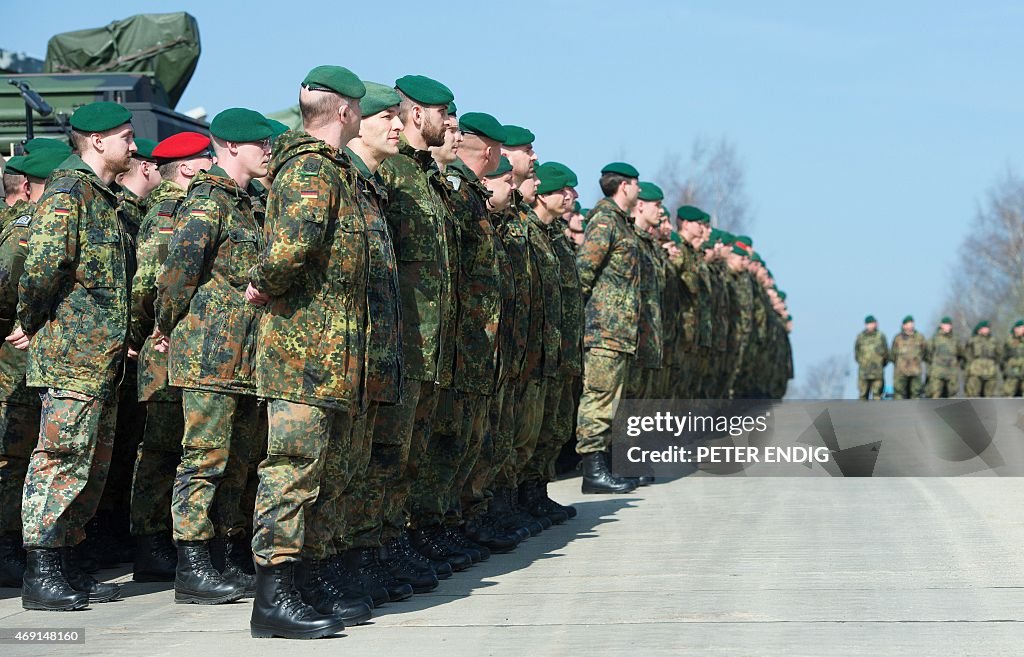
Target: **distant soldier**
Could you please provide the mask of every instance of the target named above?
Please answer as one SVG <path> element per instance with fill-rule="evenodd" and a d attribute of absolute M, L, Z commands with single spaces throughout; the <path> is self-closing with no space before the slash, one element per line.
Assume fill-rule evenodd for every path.
<path fill-rule="evenodd" d="M 1011 333 L 1004 346 L 1002 355 L 1003 387 L 1003 396 L 1010 397 L 1020 397 L 1024 391 L 1024 320 L 1017 320 L 1011 329 Z"/>
<path fill-rule="evenodd" d="M 922 364 L 928 362 L 928 345 L 926 340 L 914 327 L 914 318 L 909 315 L 903 319 L 901 332 L 894 339 L 890 351 L 891 359 L 894 364 L 894 399 L 915 399 L 920 397 L 922 389 L 922 377 L 923 369 Z"/>
<path fill-rule="evenodd" d="M 966 364 L 966 372 L 965 393 L 967 397 L 989 397 L 994 395 L 999 366 L 1001 359 L 1001 346 L 990 333 L 990 328 L 987 320 L 982 320 L 975 326 L 974 334 L 967 342 L 964 349 L 964 357 Z"/>
<path fill-rule="evenodd" d="M 959 386 L 960 365 L 963 359 L 963 348 L 952 330 L 952 320 L 948 317 L 943 317 L 935 334 L 929 342 L 929 350 L 930 358 L 925 389 L 925 395 L 930 398 L 946 398 L 956 396 Z"/>
<path fill-rule="evenodd" d="M 889 361 L 889 353 L 885 336 L 879 331 L 876 318 L 872 315 L 867 315 L 865 319 L 865 328 L 857 337 L 855 345 L 855 358 L 859 366 L 858 377 L 859 398 L 863 400 L 873 399 L 877 400 L 882 398 L 882 392 L 884 381 L 884 367 Z"/>

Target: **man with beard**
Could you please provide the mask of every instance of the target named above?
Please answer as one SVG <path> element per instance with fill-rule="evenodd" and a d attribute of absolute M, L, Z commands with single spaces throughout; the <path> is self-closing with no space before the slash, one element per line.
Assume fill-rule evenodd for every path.
<path fill-rule="evenodd" d="M 440 388 L 451 387 L 455 361 L 454 346 L 456 309 L 455 278 L 458 264 L 457 235 L 448 205 L 446 185 L 429 148 L 445 145 L 447 107 L 455 98 L 447 86 L 424 76 L 408 75 L 395 81 L 400 98 L 399 114 L 404 126 L 398 154 L 386 160 L 377 172 L 385 182 L 389 201 L 386 214 L 395 245 L 402 310 L 403 379 L 399 405 L 379 408 L 374 424 L 372 456 L 375 467 L 385 467 L 381 541 L 391 544 L 419 563 L 426 556 L 440 575 L 469 567 L 471 557 L 449 545 L 432 531 L 406 530 L 410 492 L 430 436 Z M 363 549 L 349 555 L 351 567 L 361 567 L 372 557 Z"/>
<path fill-rule="evenodd" d="M 128 170 L 135 147 L 131 113 L 118 103 L 98 102 L 81 107 L 71 116 L 72 139 L 78 152 L 60 164 L 61 175 L 49 182 L 35 211 L 19 293 L 18 314 L 24 336 L 14 346 L 29 350 L 27 385 L 43 389 L 39 440 L 31 457 L 25 482 L 22 510 L 23 538 L 28 555 L 21 600 L 27 609 L 73 610 L 120 597 L 119 585 L 100 584 L 80 570 L 71 549 L 85 538 L 84 528 L 95 512 L 105 483 L 114 440 L 118 383 L 124 372 L 130 279 L 132 274 L 126 252 L 129 247 L 127 232 L 117 214 L 117 197 L 110 187 L 117 175 Z"/>
<path fill-rule="evenodd" d="M 604 197 L 590 213 L 584 242 L 576 255 L 586 313 L 584 368 L 584 385 L 578 412 L 577 449 L 583 460 L 583 479 L 581 489 L 583 493 L 625 493 L 636 489 L 636 482 L 616 477 L 610 472 L 606 457 L 611 443 L 611 428 L 615 408 L 622 395 L 637 348 L 641 298 L 638 260 L 639 240 L 628 219 L 639 195 L 639 173 L 628 163 L 616 162 L 605 166 L 601 171 L 600 186 Z"/>
<path fill-rule="evenodd" d="M 366 87 L 350 70 L 336 66 L 317 66 L 302 80 L 299 99 L 304 131 L 290 131 L 279 137 L 271 168 L 272 184 L 265 226 L 266 246 L 251 271 L 250 296 L 267 295 L 270 303 L 262 322 L 257 357 L 257 386 L 260 396 L 268 399 L 268 455 L 260 465 L 252 546 L 257 568 L 257 591 L 250 622 L 251 636 L 308 639 L 327 636 L 370 617 L 369 606 L 346 596 L 335 584 L 326 567 L 332 550 L 338 499 L 348 482 L 353 420 L 365 412 L 365 380 L 368 262 L 366 222 L 353 188 L 353 165 L 341 149 L 358 135 L 361 113 L 358 99 L 365 97 Z"/>
<path fill-rule="evenodd" d="M 217 165 L 194 176 L 178 214 L 163 266 L 157 278 L 156 326 L 159 351 L 167 349 L 170 384 L 182 389 L 184 420 L 183 448 L 172 495 L 173 533 L 178 553 L 174 600 L 179 603 L 220 604 L 254 593 L 254 577 L 245 561 L 230 559 L 222 574 L 212 565 L 209 544 L 215 538 L 227 538 L 235 551 L 245 546 L 238 538 L 250 524 L 241 507 L 251 455 L 260 448 L 254 367 L 257 333 L 266 297 L 249 291 L 248 269 L 255 265 L 264 240 L 245 189 L 253 177 L 266 175 L 270 149 L 271 127 L 259 112 L 235 107 L 218 114 L 210 124 Z"/>

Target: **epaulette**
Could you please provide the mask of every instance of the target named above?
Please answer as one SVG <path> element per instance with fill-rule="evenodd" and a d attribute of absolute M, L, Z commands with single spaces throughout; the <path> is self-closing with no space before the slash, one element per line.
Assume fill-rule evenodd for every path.
<path fill-rule="evenodd" d="M 79 178 L 69 175 L 65 175 L 56 179 L 51 183 L 49 192 L 72 193 L 81 182 Z"/>
<path fill-rule="evenodd" d="M 24 214 L 13 221 L 11 225 L 18 227 L 27 227 L 31 224 L 32 218 L 32 214 Z"/>
<path fill-rule="evenodd" d="M 211 182 L 201 181 L 192 187 L 189 191 L 188 195 L 189 197 L 210 198 L 213 190 L 215 186 Z"/>

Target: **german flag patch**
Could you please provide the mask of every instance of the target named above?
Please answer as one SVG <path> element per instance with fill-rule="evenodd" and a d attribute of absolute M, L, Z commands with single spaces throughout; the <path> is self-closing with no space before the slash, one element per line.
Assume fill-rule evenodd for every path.
<path fill-rule="evenodd" d="M 303 200 L 317 200 L 319 196 L 317 190 L 301 190 L 300 195 Z"/>
<path fill-rule="evenodd" d="M 27 246 L 28 244 L 28 239 L 26 238 L 19 238 L 18 242 L 19 246 Z"/>
<path fill-rule="evenodd" d="M 173 213 L 171 212 L 162 211 L 158 211 L 157 216 L 167 218 L 173 217 Z"/>
<path fill-rule="evenodd" d="M 70 209 L 66 208 L 55 208 L 53 213 L 57 216 L 68 216 L 70 213 Z"/>
<path fill-rule="evenodd" d="M 158 233 L 164 235 L 168 235 L 173 233 L 173 227 L 167 226 L 159 226 L 158 229 Z"/>
<path fill-rule="evenodd" d="M 194 217 L 205 218 L 207 215 L 207 211 L 198 209 L 194 209 L 190 211 L 190 215 Z"/>

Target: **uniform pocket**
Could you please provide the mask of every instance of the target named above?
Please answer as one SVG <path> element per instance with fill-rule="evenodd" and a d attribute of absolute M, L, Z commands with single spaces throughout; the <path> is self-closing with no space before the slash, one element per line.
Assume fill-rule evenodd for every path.
<path fill-rule="evenodd" d="M 259 253 L 256 233 L 243 228 L 234 228 L 229 232 L 230 248 L 230 262 L 228 274 L 228 281 L 235 287 L 246 287 L 250 279 L 249 270 L 256 263 Z"/>
<path fill-rule="evenodd" d="M 585 384 L 588 388 L 603 392 L 613 392 L 623 385 L 629 355 L 620 352 L 599 348 L 591 348 L 586 353 L 584 365 Z"/>

